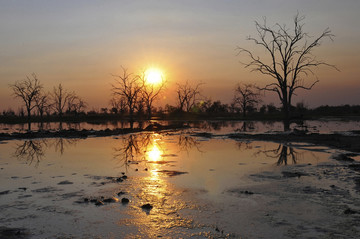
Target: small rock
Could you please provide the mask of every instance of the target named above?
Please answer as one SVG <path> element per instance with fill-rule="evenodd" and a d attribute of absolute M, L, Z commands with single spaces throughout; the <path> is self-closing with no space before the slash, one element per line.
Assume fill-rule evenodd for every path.
<path fill-rule="evenodd" d="M 345 210 L 344 213 L 345 214 L 356 214 L 357 212 L 349 208 Z"/>
<path fill-rule="evenodd" d="M 20 187 L 17 189 L 20 189 L 26 191 L 28 189 L 25 187 Z"/>
<path fill-rule="evenodd" d="M 116 194 L 119 196 L 120 196 L 126 193 L 122 191 L 121 191 Z"/>
<path fill-rule="evenodd" d="M 104 205 L 104 203 L 102 201 L 98 200 L 96 200 L 95 205 L 98 206 Z"/>
<path fill-rule="evenodd" d="M 349 156 L 352 156 L 352 154 L 340 154 L 332 157 L 335 158 L 333 159 L 340 161 L 351 162 L 355 161 L 354 159 Z"/>
<path fill-rule="evenodd" d="M 121 201 L 122 204 L 126 204 L 129 203 L 129 199 L 127 198 L 122 198 Z"/>
<path fill-rule="evenodd" d="M 114 197 L 110 197 L 112 198 L 107 198 L 103 200 L 103 202 L 110 203 L 114 203 L 119 201 L 120 200 Z"/>
<path fill-rule="evenodd" d="M 249 195 L 255 194 L 253 192 L 245 190 L 246 191 L 241 191 L 241 193 Z"/>
<path fill-rule="evenodd" d="M 138 171 L 137 167 L 135 170 L 136 171 Z"/>
<path fill-rule="evenodd" d="M 9 190 L 4 190 L 6 191 L 2 191 L 1 190 L 0 195 L 4 195 L 9 193 L 11 191 Z"/>
<path fill-rule="evenodd" d="M 148 203 L 141 206 L 141 208 L 145 210 L 150 210 L 154 207 L 150 204 Z"/>
<path fill-rule="evenodd" d="M 283 171 L 282 173 L 284 178 L 298 177 L 299 178 L 302 176 L 307 176 L 307 174 L 306 173 L 298 172 L 293 172 Z"/>
<path fill-rule="evenodd" d="M 64 181 L 62 181 L 57 184 L 59 185 L 63 185 L 72 184 L 74 183 L 67 180 Z"/>

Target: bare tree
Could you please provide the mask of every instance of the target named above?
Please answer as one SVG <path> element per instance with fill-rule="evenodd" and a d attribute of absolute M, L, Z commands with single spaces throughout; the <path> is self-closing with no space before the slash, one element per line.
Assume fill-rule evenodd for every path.
<path fill-rule="evenodd" d="M 284 129 L 289 130 L 292 97 L 298 89 L 311 90 L 318 81 L 313 71 L 314 68 L 324 65 L 334 67 L 323 61 L 319 60 L 312 54 L 313 50 L 321 45 L 321 40 L 328 38 L 332 40 L 333 35 L 327 27 L 320 35 L 314 38 L 310 37 L 307 33 L 303 31 L 303 23 L 304 17 L 297 14 L 294 18 L 293 26 L 292 30 L 285 25 L 276 24 L 272 27 L 268 26 L 265 18 L 262 24 L 255 22 L 256 29 L 258 34 L 257 38 L 249 37 L 246 39 L 265 49 L 268 58 L 262 58 L 253 54 L 250 50 L 238 47 L 239 53 L 245 53 L 250 57 L 250 61 L 245 63 L 245 67 L 252 68 L 252 71 L 257 71 L 276 80 L 272 83 L 268 84 L 263 88 L 264 90 L 276 92 L 282 104 L 282 109 L 284 113 Z M 312 75 L 316 78 L 306 85 L 305 79 Z"/>
<path fill-rule="evenodd" d="M 76 92 L 72 92 L 71 94 L 70 92 L 70 96 L 67 101 L 67 112 L 72 112 L 76 114 L 79 113 L 84 110 L 87 106 L 86 102 L 81 98 L 74 93 Z"/>
<path fill-rule="evenodd" d="M 165 86 L 165 81 L 163 78 L 160 83 L 156 84 L 147 83 L 147 75 L 144 71 L 140 76 L 140 78 L 142 82 L 142 91 L 141 89 L 142 98 L 146 108 L 147 114 L 148 119 L 151 119 L 152 113 L 152 109 L 154 101 L 155 101 Z"/>
<path fill-rule="evenodd" d="M 64 111 L 65 113 L 66 106 L 69 106 L 69 103 L 74 96 L 74 93 L 71 93 L 64 89 L 63 88 L 61 84 L 59 84 L 58 87 L 54 87 L 53 91 L 51 95 L 53 103 L 52 102 L 52 107 L 55 112 L 56 113 L 62 118 Z"/>
<path fill-rule="evenodd" d="M 131 119 L 132 122 L 135 109 L 141 95 L 141 90 L 143 86 L 140 78 L 139 77 L 127 72 L 127 69 L 126 69 L 122 67 L 123 73 L 122 75 L 112 75 L 116 78 L 115 80 L 115 84 L 112 84 L 112 88 L 113 94 L 117 96 L 125 98 L 125 102 L 129 111 L 130 121 Z"/>
<path fill-rule="evenodd" d="M 40 116 L 41 120 L 43 119 L 43 115 L 47 110 L 50 106 L 49 97 L 49 93 L 46 93 L 41 91 L 35 98 L 36 108 Z"/>
<path fill-rule="evenodd" d="M 201 83 L 198 84 L 194 86 L 191 86 L 187 80 L 185 84 L 177 84 L 177 89 L 176 89 L 178 105 L 179 110 L 189 112 L 196 103 L 200 94 L 200 89 Z"/>
<path fill-rule="evenodd" d="M 15 84 L 11 84 L 10 87 L 13 91 L 13 95 L 17 98 L 21 98 L 25 106 L 27 112 L 28 120 L 28 130 L 32 129 L 31 128 L 30 120 L 31 116 L 31 112 L 36 105 L 35 102 L 36 97 L 39 95 L 43 87 L 35 74 L 36 73 L 33 73 L 31 78 L 27 76 L 25 77 L 27 78 L 21 81 L 15 82 Z"/>
<path fill-rule="evenodd" d="M 110 100 L 111 112 L 116 113 L 124 114 L 126 111 L 126 107 L 125 98 L 123 97 L 114 97 Z"/>
<path fill-rule="evenodd" d="M 261 97 L 259 89 L 253 84 L 238 84 L 235 89 L 234 99 L 233 100 L 235 104 L 235 105 L 239 105 L 240 108 L 244 118 L 245 116 L 246 118 L 246 114 L 249 108 L 253 108 L 257 106 L 257 104 L 261 101 L 260 97 Z"/>

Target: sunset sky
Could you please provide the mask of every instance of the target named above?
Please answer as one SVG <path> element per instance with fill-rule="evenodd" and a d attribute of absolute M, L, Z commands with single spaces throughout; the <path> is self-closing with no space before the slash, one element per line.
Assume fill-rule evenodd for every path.
<path fill-rule="evenodd" d="M 252 50 L 254 46 L 245 37 L 256 35 L 254 21 L 266 16 L 269 24 L 285 23 L 291 26 L 294 15 L 298 12 L 306 17 L 304 29 L 313 37 L 319 34 L 328 26 L 335 36 L 334 42 L 327 40 L 314 52 L 319 58 L 337 66 L 341 72 L 326 67 L 319 68 L 315 71 L 320 81 L 311 92 L 299 91 L 295 102 L 302 100 L 311 107 L 322 105 L 360 104 L 360 0 L 302 0 L 260 0 L 214 1 L 210 0 L 168 1 L 135 0 L 123 1 L 54 1 L 18 0 L 20 1 L 0 1 L 0 111 L 12 107 L 16 112 L 20 102 L 13 99 L 8 85 L 31 75 L 34 71 L 48 91 L 61 82 L 65 88 L 75 91 L 88 102 L 90 108 L 108 107 L 108 103 L 111 96 L 111 84 L 114 80 L 111 75 L 120 73 L 121 65 L 136 73 L 151 66 L 163 70 L 168 81 L 167 90 L 162 97 L 161 103 L 175 104 L 174 91 L 174 83 L 188 80 L 195 83 L 203 82 L 202 93 L 213 100 L 220 100 L 225 103 L 230 103 L 235 84 L 239 82 L 266 84 L 270 79 L 244 68 L 239 62 L 247 59 L 243 56 L 237 56 L 235 48 L 239 46 Z M 278 103 L 276 96 L 268 93 L 264 101 Z"/>

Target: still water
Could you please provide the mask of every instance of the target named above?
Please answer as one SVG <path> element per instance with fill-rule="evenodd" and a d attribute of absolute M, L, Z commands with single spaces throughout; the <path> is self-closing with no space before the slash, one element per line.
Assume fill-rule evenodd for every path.
<path fill-rule="evenodd" d="M 162 120 L 160 121 L 150 121 L 153 122 L 157 122 L 163 125 L 168 125 L 174 123 L 182 122 L 196 129 L 201 132 L 208 132 L 218 134 L 224 134 L 236 132 L 257 133 L 271 133 L 283 131 L 283 123 L 279 121 L 240 121 L 236 120 L 232 121 L 214 120 L 200 121 L 168 121 Z M 313 133 L 325 133 L 325 134 L 337 132 L 345 133 L 354 130 L 360 130 L 360 120 L 358 119 L 347 120 L 334 118 L 323 118 L 325 119 L 300 121 L 291 124 L 290 129 L 306 130 Z M 35 123 L 31 123 L 31 129 L 36 131 L 40 129 L 54 131 L 61 129 L 90 130 L 103 130 L 107 129 L 128 128 L 130 127 L 130 123 L 126 121 L 110 121 L 108 122 L 95 123 L 85 122 L 77 123 L 65 122 L 60 124 L 59 122 Z M 26 132 L 28 128 L 28 124 L 0 124 L 0 133 Z M 149 121 L 143 121 L 139 122 L 134 122 L 133 128 L 144 128 L 149 125 Z"/>
<path fill-rule="evenodd" d="M 233 238 L 292 238 L 296 236 L 302 238 L 335 235 L 351 238 L 359 235 L 356 223 L 351 223 L 359 214 L 343 215 L 345 208 L 360 209 L 359 196 L 352 177 L 357 176 L 345 164 L 330 158 L 339 151 L 323 147 L 298 143 L 281 144 L 258 141 L 237 141 L 221 137 L 209 139 L 191 136 L 191 131 L 160 133 L 142 133 L 113 137 L 78 139 L 59 139 L 16 140 L 0 143 L 0 228 L 18 228 L 25 237 L 42 238 L 64 237 L 69 238 Z M 130 199 L 128 203 L 121 203 L 122 198 Z M 105 203 L 96 206 L 96 200 Z M 105 201 L 112 198 L 112 202 Z"/>

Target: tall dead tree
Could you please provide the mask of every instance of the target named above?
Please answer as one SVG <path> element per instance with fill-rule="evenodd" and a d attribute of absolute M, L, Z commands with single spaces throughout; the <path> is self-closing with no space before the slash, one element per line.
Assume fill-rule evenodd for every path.
<path fill-rule="evenodd" d="M 240 107 L 240 109 L 243 115 L 243 117 L 246 117 L 246 113 L 248 112 L 249 108 L 254 108 L 261 101 L 259 89 L 253 84 L 238 84 L 235 88 L 235 92 L 233 102 Z"/>
<path fill-rule="evenodd" d="M 112 84 L 112 91 L 115 96 L 123 97 L 127 106 L 129 113 L 130 121 L 133 121 L 134 112 L 137 105 L 138 100 L 141 98 L 141 90 L 143 86 L 140 77 L 127 72 L 127 69 L 123 68 L 122 67 L 123 73 L 122 75 L 113 75 L 115 78 L 115 84 Z"/>
<path fill-rule="evenodd" d="M 244 53 L 248 55 L 250 59 L 249 63 L 245 63 L 245 67 L 250 68 L 254 71 L 256 71 L 275 79 L 272 83 L 266 85 L 263 89 L 269 91 L 276 92 L 281 102 L 284 115 L 284 129 L 289 130 L 292 97 L 298 89 L 311 90 L 318 81 L 313 71 L 313 69 L 322 65 L 327 66 L 336 67 L 323 61 L 319 60 L 312 54 L 314 49 L 320 46 L 323 39 L 327 38 L 332 40 L 333 35 L 327 27 L 321 34 L 314 38 L 310 37 L 308 33 L 304 32 L 303 27 L 303 23 L 304 17 L 297 14 L 294 18 L 292 30 L 285 25 L 276 24 L 273 26 L 268 26 L 265 18 L 262 24 L 255 22 L 258 37 L 249 37 L 246 39 L 252 41 L 255 45 L 265 49 L 267 55 L 262 57 L 254 55 L 252 51 L 238 46 L 239 53 Z M 312 81 L 306 84 L 305 81 L 311 76 L 315 77 Z"/>
<path fill-rule="evenodd" d="M 35 74 L 36 73 L 33 73 L 31 78 L 27 76 L 24 80 L 16 82 L 15 83 L 10 85 L 10 87 L 13 91 L 13 93 L 14 97 L 22 99 L 23 102 L 25 106 L 27 112 L 28 122 L 28 130 L 31 130 L 31 122 L 30 124 L 31 116 L 31 112 L 36 106 L 35 102 L 35 98 L 39 95 L 43 87 Z"/>

